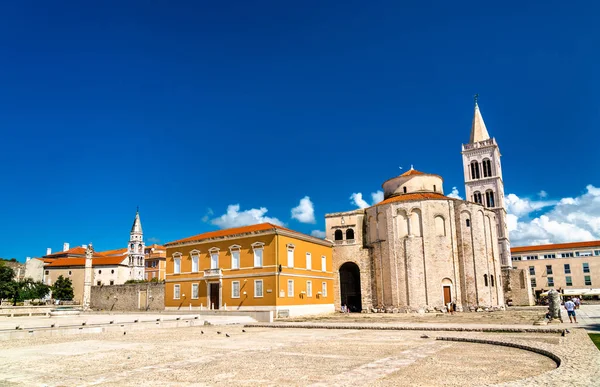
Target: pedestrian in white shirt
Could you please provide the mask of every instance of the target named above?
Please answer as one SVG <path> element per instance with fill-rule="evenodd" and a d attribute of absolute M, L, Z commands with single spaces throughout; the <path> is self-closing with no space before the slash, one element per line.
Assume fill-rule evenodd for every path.
<path fill-rule="evenodd" d="M 575 303 L 569 298 L 564 304 L 564 306 L 567 311 L 570 322 L 572 324 L 574 320 L 576 324 L 577 323 L 575 309 Z"/>

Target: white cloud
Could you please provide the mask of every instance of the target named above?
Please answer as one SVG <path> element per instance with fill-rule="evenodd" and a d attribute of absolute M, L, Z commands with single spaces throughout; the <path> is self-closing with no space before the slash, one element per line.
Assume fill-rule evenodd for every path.
<path fill-rule="evenodd" d="M 206 223 L 207 222 L 211 219 L 210 218 L 214 213 L 212 209 L 210 208 L 208 208 L 207 211 L 207 213 L 203 216 L 201 220 Z"/>
<path fill-rule="evenodd" d="M 527 199 L 522 199 L 513 194 L 509 194 L 506 198 L 508 216 L 507 223 L 511 240 L 511 245 L 515 246 L 584 241 L 596 239 L 600 239 L 600 189 L 588 184 L 585 193 L 575 198 L 566 197 L 558 201 L 535 201 Z M 530 216 L 535 212 L 551 206 L 547 212 L 535 217 Z"/>
<path fill-rule="evenodd" d="M 258 209 L 251 209 L 240 212 L 240 204 L 232 204 L 227 207 L 227 212 L 219 217 L 212 219 L 211 223 L 223 229 L 226 228 L 237 227 L 250 225 L 268 222 L 273 224 L 282 226 L 284 224 L 279 219 L 265 216 L 268 211 L 267 208 L 262 207 Z"/>
<path fill-rule="evenodd" d="M 372 193 L 371 192 L 372 204 L 369 204 L 363 197 L 362 193 L 353 193 L 350 198 L 352 204 L 362 209 L 378 203 L 382 201 L 384 197 L 383 195 L 383 191 L 380 190 Z"/>
<path fill-rule="evenodd" d="M 313 230 L 311 233 L 312 236 L 314 237 L 321 238 L 321 239 L 325 238 L 326 234 L 324 231 L 318 230 Z"/>
<path fill-rule="evenodd" d="M 542 199 L 547 197 L 548 195 L 546 191 L 542 190 L 538 193 L 538 195 L 541 199 L 542 197 Z"/>
<path fill-rule="evenodd" d="M 459 191 L 458 191 L 457 187 L 452 187 L 452 189 L 451 193 L 447 195 L 448 197 L 458 199 L 463 199 L 460 195 Z"/>
<path fill-rule="evenodd" d="M 297 220 L 302 223 L 315 223 L 314 209 L 314 205 L 311 201 L 309 196 L 305 196 L 305 197 L 301 199 L 299 205 L 291 210 L 291 217 Z"/>

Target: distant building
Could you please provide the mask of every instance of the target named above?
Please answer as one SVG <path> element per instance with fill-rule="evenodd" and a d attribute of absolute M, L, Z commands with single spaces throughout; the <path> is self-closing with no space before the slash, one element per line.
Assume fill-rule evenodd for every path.
<path fill-rule="evenodd" d="M 145 280 L 152 281 L 164 281 L 166 278 L 166 247 L 156 244 L 145 247 Z"/>
<path fill-rule="evenodd" d="M 567 295 L 579 295 L 600 296 L 600 241 L 590 241 L 588 242 L 579 242 L 517 247 L 511 249 L 513 265 L 528 271 L 531 279 L 531 286 L 537 296 L 550 289 L 559 289 Z"/>
<path fill-rule="evenodd" d="M 278 315 L 300 315 L 333 312 L 333 282 L 331 242 L 320 239 L 268 223 L 255 225 L 214 231 L 167 243 L 167 268 L 165 294 L 165 309 L 200 308 L 239 310 L 272 310 Z"/>

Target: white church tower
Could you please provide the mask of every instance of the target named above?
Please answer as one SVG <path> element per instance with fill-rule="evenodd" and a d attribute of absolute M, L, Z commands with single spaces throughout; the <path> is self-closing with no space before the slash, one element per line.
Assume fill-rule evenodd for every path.
<path fill-rule="evenodd" d="M 145 263 L 144 254 L 145 248 L 143 238 L 143 233 L 138 208 L 130 234 L 130 239 L 128 249 L 130 275 L 130 279 L 137 280 L 143 280 L 144 278 Z"/>
<path fill-rule="evenodd" d="M 501 264 L 503 268 L 513 267 L 510 252 L 510 244 L 506 219 L 506 211 L 504 201 L 504 191 L 499 148 L 494 138 L 490 138 L 479 108 L 476 94 L 474 113 L 469 144 L 462 144 L 462 152 L 465 181 L 465 192 L 467 201 L 479 203 L 492 210 L 496 213 L 498 232 L 498 240 Z"/>

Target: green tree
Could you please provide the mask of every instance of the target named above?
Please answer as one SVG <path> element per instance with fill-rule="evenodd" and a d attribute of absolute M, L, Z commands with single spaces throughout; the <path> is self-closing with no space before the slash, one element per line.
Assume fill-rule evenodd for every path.
<path fill-rule="evenodd" d="M 68 278 L 64 278 L 61 274 L 57 279 L 52 287 L 53 295 L 53 299 L 64 300 L 72 300 L 74 295 L 73 294 L 72 281 Z"/>
<path fill-rule="evenodd" d="M 14 280 L 15 274 L 13 270 L 2 262 L 0 262 L 0 299 L 11 299 L 14 295 L 15 289 L 15 285 Z"/>
<path fill-rule="evenodd" d="M 18 301 L 37 299 L 41 299 L 45 297 L 50 291 L 50 286 L 47 285 L 40 281 L 35 282 L 30 278 L 26 278 L 22 280 L 17 282 L 18 292 Z"/>

